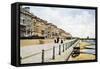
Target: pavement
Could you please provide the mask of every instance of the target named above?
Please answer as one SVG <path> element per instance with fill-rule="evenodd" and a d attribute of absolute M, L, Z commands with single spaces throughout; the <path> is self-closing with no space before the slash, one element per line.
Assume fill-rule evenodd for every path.
<path fill-rule="evenodd" d="M 44 50 L 44 62 L 55 62 L 64 61 L 68 61 L 66 60 L 70 57 L 69 56 L 73 50 L 73 47 L 75 47 L 77 43 L 78 42 L 80 41 L 77 41 L 76 43 L 71 46 L 72 47 L 67 48 L 67 49 L 66 51 L 64 47 L 64 53 L 63 51 L 63 47 L 61 44 L 61 55 L 59 55 L 59 44 L 50 43 L 48 44 L 33 46 L 29 46 L 21 47 L 20 52 L 21 50 L 21 59 L 22 57 L 21 62 L 22 64 L 29 63 L 41 63 L 42 61 L 42 56 L 41 58 L 42 54 L 42 50 Z M 55 59 L 52 59 L 53 55 L 53 48 L 55 45 Z M 68 40 L 70 41 L 66 41 L 65 43 L 68 43 L 74 40 Z M 66 45 L 65 46 L 66 48 Z"/>

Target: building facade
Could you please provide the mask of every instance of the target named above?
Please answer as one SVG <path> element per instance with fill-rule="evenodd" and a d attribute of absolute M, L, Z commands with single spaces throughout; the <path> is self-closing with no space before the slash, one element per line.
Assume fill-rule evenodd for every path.
<path fill-rule="evenodd" d="M 53 25 L 55 24 L 49 23 L 46 21 L 38 17 L 31 13 L 30 12 L 29 8 L 28 7 L 26 8 L 22 8 L 21 6 L 21 8 L 20 11 L 21 9 L 20 14 L 20 33 L 21 37 L 43 37 L 48 39 L 49 38 L 50 39 L 60 37 L 60 38 L 64 38 L 71 37 L 71 34 L 70 34 L 59 28 L 56 27 L 58 26 Z"/>
<path fill-rule="evenodd" d="M 23 37 L 28 37 L 32 35 L 32 25 L 31 27 L 33 20 L 32 16 L 34 16 L 26 10 L 24 9 L 26 8 L 21 8 L 20 11 L 20 36 Z"/>

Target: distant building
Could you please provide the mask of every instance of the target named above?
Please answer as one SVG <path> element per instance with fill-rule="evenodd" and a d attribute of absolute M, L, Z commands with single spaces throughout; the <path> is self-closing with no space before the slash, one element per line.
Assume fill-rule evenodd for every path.
<path fill-rule="evenodd" d="M 56 37 L 64 38 L 71 37 L 71 34 L 70 34 L 59 28 L 56 27 L 58 26 L 53 25 L 55 24 L 49 23 L 46 21 L 42 19 L 41 19 L 33 14 L 31 13 L 30 12 L 30 8 L 28 7 L 23 7 L 25 8 L 20 7 L 22 8 L 19 10 L 21 10 L 20 13 L 20 31 L 21 37 L 37 37 L 52 38 L 58 38 Z"/>

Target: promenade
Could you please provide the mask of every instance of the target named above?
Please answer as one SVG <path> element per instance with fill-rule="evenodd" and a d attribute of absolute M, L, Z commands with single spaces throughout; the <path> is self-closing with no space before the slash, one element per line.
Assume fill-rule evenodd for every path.
<path fill-rule="evenodd" d="M 75 39 L 71 39 L 73 40 L 68 40 L 63 43 L 64 44 L 57 43 L 59 44 L 55 43 L 57 44 L 53 43 L 50 43 L 41 45 L 31 46 L 24 46 L 20 48 L 21 54 L 20 53 L 21 57 L 21 62 L 22 64 L 27 63 L 35 63 L 50 62 L 56 62 L 63 61 L 67 61 L 70 55 L 73 50 L 73 46 L 74 48 L 78 43 L 80 41 L 76 41 L 74 44 Z"/>
<path fill-rule="evenodd" d="M 88 42 L 85 42 L 81 40 L 71 39 L 73 40 L 68 40 L 64 41 L 64 42 L 63 44 L 59 43 L 52 43 L 44 44 L 33 46 L 24 46 L 20 48 L 21 54 L 20 53 L 21 57 L 21 62 L 22 64 L 27 63 L 37 63 L 52 62 L 67 61 L 72 61 L 87 60 L 94 60 L 95 58 L 95 44 L 92 44 Z M 78 56 L 74 57 L 72 57 L 73 48 L 77 46 L 78 47 L 80 47 L 80 54 Z"/>

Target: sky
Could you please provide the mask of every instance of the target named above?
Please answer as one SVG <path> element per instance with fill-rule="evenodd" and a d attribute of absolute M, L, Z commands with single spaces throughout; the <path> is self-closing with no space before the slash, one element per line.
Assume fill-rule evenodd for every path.
<path fill-rule="evenodd" d="M 41 17 L 40 18 L 45 20 L 49 22 L 47 23 L 51 23 L 57 26 L 57 27 L 62 29 L 69 33 L 74 37 L 80 37 L 84 38 L 88 36 L 92 38 L 95 38 L 95 10 L 91 9 L 83 9 L 69 8 L 64 8 L 50 7 L 33 6 L 29 6 L 30 8 L 30 12 L 37 16 L 37 17 Z"/>

